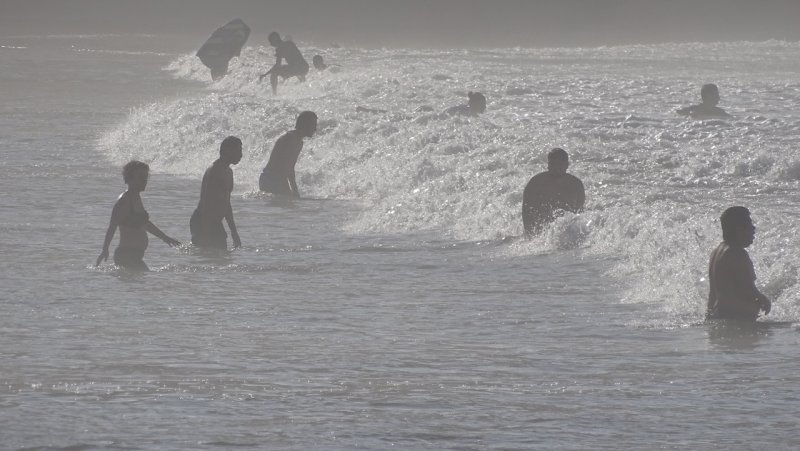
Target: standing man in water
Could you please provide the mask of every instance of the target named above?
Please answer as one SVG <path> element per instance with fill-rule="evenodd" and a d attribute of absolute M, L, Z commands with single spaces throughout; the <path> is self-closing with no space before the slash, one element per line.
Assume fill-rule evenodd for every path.
<path fill-rule="evenodd" d="M 227 250 L 227 235 L 222 223 L 223 218 L 227 221 L 235 249 L 242 246 L 234 220 L 230 199 L 234 184 L 233 174 L 230 165 L 238 164 L 242 157 L 242 141 L 238 138 L 230 135 L 222 141 L 219 152 L 220 156 L 206 171 L 203 177 L 201 187 L 200 200 L 190 219 L 190 227 L 192 238 L 192 244 L 202 247 Z"/>
<path fill-rule="evenodd" d="M 317 115 L 311 111 L 302 111 L 297 118 L 295 129 L 286 133 L 277 140 L 273 148 L 268 162 L 259 179 L 259 186 L 261 191 L 298 198 L 300 197 L 297 187 L 295 173 L 295 166 L 300 153 L 303 147 L 303 138 L 313 136 L 317 128 Z"/>
<path fill-rule="evenodd" d="M 695 119 L 714 118 L 721 118 L 732 117 L 726 112 L 717 106 L 719 102 L 720 98 L 718 87 L 714 84 L 704 84 L 701 89 L 701 97 L 702 103 L 683 108 L 676 111 L 679 115 L 689 116 Z"/>
<path fill-rule="evenodd" d="M 523 197 L 522 216 L 525 235 L 529 237 L 537 234 L 542 230 L 543 226 L 553 221 L 559 215 L 559 211 L 566 211 L 577 213 L 583 210 L 585 199 L 585 190 L 581 180 L 567 172 L 569 165 L 569 156 L 562 148 L 554 148 L 548 154 L 548 170 L 533 176 L 525 187 Z"/>
<path fill-rule="evenodd" d="M 709 278 L 710 288 L 707 307 L 707 319 L 736 319 L 750 321 L 755 321 L 760 311 L 767 315 L 771 308 L 771 301 L 759 291 L 755 285 L 756 277 L 752 262 L 746 249 L 754 240 L 756 229 L 752 222 L 749 210 L 741 206 L 733 206 L 724 211 L 720 218 L 723 240 L 711 253 L 709 268 Z"/>
<path fill-rule="evenodd" d="M 280 36 L 277 32 L 271 32 L 268 37 L 269 42 L 275 49 L 276 62 L 270 70 L 259 77 L 259 82 L 269 74 L 273 94 L 277 93 L 278 76 L 286 79 L 290 77 L 295 76 L 302 82 L 309 71 L 309 66 L 297 47 L 291 40 L 282 40 Z M 281 64 L 284 59 L 287 64 Z"/>

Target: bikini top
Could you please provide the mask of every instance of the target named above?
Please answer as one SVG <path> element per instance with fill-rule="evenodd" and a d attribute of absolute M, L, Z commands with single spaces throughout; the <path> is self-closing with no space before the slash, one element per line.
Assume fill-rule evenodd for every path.
<path fill-rule="evenodd" d="M 119 222 L 122 226 L 137 228 L 141 228 L 145 226 L 149 220 L 149 214 L 145 211 L 138 211 L 134 210 L 134 206 L 132 201 L 129 197 L 128 201 L 130 206 L 130 210 L 128 215 L 122 218 Z"/>

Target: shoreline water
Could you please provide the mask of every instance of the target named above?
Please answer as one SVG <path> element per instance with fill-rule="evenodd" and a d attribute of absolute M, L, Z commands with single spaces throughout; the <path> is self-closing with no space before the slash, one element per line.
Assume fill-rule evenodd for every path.
<path fill-rule="evenodd" d="M 723 80 L 720 90 L 738 119 L 725 123 L 686 122 L 671 116 L 662 103 L 691 101 L 698 86 L 679 68 L 660 85 L 646 59 L 634 65 L 624 83 L 603 55 L 574 54 L 569 61 L 544 68 L 519 64 L 513 50 L 485 55 L 495 68 L 477 76 L 463 54 L 337 50 L 349 67 L 331 78 L 311 77 L 307 86 L 292 84 L 275 100 L 238 75 L 210 87 L 197 80 L 175 79 L 164 67 L 187 64 L 181 55 L 143 46 L 141 56 L 92 52 L 14 54 L 14 71 L 0 74 L 0 89 L 8 95 L 0 124 L 3 152 L 0 251 L 9 265 L 2 270 L 4 315 L 0 321 L 0 440 L 3 448 L 60 447 L 163 449 L 223 449 L 233 447 L 296 449 L 405 448 L 572 449 L 762 447 L 789 448 L 794 441 L 798 304 L 795 169 L 798 120 L 791 107 L 799 94 L 789 77 L 762 80 L 759 71 L 724 74 L 724 64 L 701 74 Z M 223 258 L 170 248 L 153 239 L 144 260 L 156 271 L 134 276 L 111 268 L 93 269 L 115 197 L 124 190 L 118 163 L 135 156 L 150 161 L 153 171 L 143 202 L 168 235 L 187 240 L 189 216 L 197 201 L 201 172 L 213 159 L 219 136 L 236 133 L 246 139 L 246 160 L 237 168 L 233 203 L 244 247 Z M 774 313 L 750 329 L 702 323 L 707 256 L 719 237 L 715 206 L 732 202 L 752 203 L 758 232 L 752 252 L 760 280 L 774 300 Z M 589 235 L 578 247 L 560 247 L 575 218 L 563 218 L 542 241 L 516 241 L 522 182 L 543 168 L 538 152 L 559 141 L 574 155 L 573 170 L 587 182 Z M 284 203 L 254 194 L 255 183 L 276 134 L 287 128 L 296 109 L 309 105 L 321 114 L 320 135 L 309 142 L 297 167 L 301 191 L 320 199 Z M 463 101 L 460 91 L 485 85 L 490 109 L 482 119 L 442 121 L 413 112 L 418 102 L 443 107 Z M 347 95 L 394 113 L 364 117 L 344 102 Z M 697 57 L 676 46 L 671 57 L 696 71 Z M 259 53 L 253 50 L 240 62 L 257 71 Z M 714 47 L 700 47 L 701 55 L 713 56 Z"/>

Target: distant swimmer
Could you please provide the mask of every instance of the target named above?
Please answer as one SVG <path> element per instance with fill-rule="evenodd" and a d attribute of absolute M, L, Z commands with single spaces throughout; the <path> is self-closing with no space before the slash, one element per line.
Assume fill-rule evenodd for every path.
<path fill-rule="evenodd" d="M 470 92 L 467 94 L 469 99 L 467 105 L 459 105 L 448 108 L 444 113 L 448 115 L 466 115 L 475 116 L 485 112 L 486 108 L 486 98 L 481 92 Z"/>
<path fill-rule="evenodd" d="M 312 59 L 312 63 L 316 70 L 321 71 L 323 71 L 328 68 L 328 66 L 324 61 L 322 56 L 320 55 L 315 55 Z"/>
<path fill-rule="evenodd" d="M 282 40 L 280 36 L 277 32 L 271 32 L 268 37 L 269 42 L 275 49 L 276 62 L 270 70 L 259 77 L 259 82 L 269 74 L 273 94 L 277 94 L 277 89 L 278 77 L 285 79 L 292 77 L 297 77 L 302 83 L 309 71 L 309 65 L 295 44 L 290 40 Z M 287 64 L 281 64 L 284 59 Z"/>
<path fill-rule="evenodd" d="M 235 249 L 242 246 L 234 219 L 230 198 L 234 185 L 233 172 L 229 165 L 237 165 L 242 159 L 242 143 L 240 139 L 232 135 L 223 140 L 220 146 L 219 158 L 206 170 L 202 180 L 199 204 L 192 214 L 190 221 L 190 227 L 192 238 L 192 243 L 196 246 L 227 250 L 227 235 L 222 223 L 223 218 L 227 221 Z"/>
<path fill-rule="evenodd" d="M 709 264 L 709 279 L 710 287 L 707 308 L 707 319 L 735 319 L 755 321 L 760 311 L 768 314 L 771 309 L 771 301 L 759 291 L 755 285 L 756 276 L 753 265 L 746 248 L 753 243 L 756 229 L 752 222 L 749 209 L 739 206 L 733 206 L 724 211 L 720 218 L 723 237 L 723 241 L 712 251 Z"/>
<path fill-rule="evenodd" d="M 143 257 L 148 244 L 147 231 L 161 239 L 171 247 L 181 245 L 178 241 L 166 235 L 151 222 L 148 214 L 143 205 L 140 193 L 145 190 L 149 175 L 149 166 L 143 162 L 131 161 L 123 167 L 123 178 L 128 187 L 127 191 L 120 195 L 113 208 L 110 223 L 106 234 L 102 251 L 96 262 L 96 266 L 109 257 L 109 247 L 118 226 L 120 230 L 119 244 L 114 253 L 114 263 L 118 266 L 131 270 L 148 271 L 149 269 L 143 261 Z"/>
<path fill-rule="evenodd" d="M 259 179 L 259 186 L 261 191 L 282 195 L 300 198 L 296 182 L 295 171 L 295 166 L 303 146 L 303 138 L 313 136 L 317 128 L 317 115 L 310 111 L 302 111 L 297 118 L 295 129 L 286 133 L 277 140 L 273 148 L 268 162 Z"/>
<path fill-rule="evenodd" d="M 695 119 L 714 118 L 720 118 L 731 117 L 727 112 L 716 106 L 719 102 L 720 98 L 718 87 L 714 84 L 704 84 L 701 89 L 701 95 L 702 103 L 683 108 L 676 111 L 679 115 L 689 116 Z"/>
<path fill-rule="evenodd" d="M 551 222 L 564 211 L 577 213 L 582 211 L 585 203 L 585 193 L 584 186 L 580 179 L 566 172 L 569 166 L 569 158 L 567 152 L 559 148 L 554 148 L 548 154 L 548 170 L 533 176 L 525 187 L 523 195 L 522 218 L 526 236 L 532 236 L 538 234 L 545 225 Z"/>
<path fill-rule="evenodd" d="M 230 60 L 234 57 L 239 57 L 242 49 L 248 38 L 250 33 L 250 28 L 240 19 L 234 19 L 218 29 L 213 34 L 203 45 L 196 54 L 204 64 L 211 70 L 211 75 L 213 80 L 217 80 L 225 76 L 228 72 L 228 65 Z"/>

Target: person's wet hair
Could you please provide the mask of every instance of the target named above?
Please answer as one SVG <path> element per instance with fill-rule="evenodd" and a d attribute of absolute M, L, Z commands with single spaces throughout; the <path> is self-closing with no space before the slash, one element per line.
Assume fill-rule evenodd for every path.
<path fill-rule="evenodd" d="M 278 32 L 272 31 L 268 36 L 268 42 L 273 43 L 282 41 Z"/>
<path fill-rule="evenodd" d="M 708 84 L 704 84 L 701 88 L 701 99 L 708 100 L 714 97 L 719 97 L 719 93 L 718 88 L 715 84 L 710 83 Z"/>
<path fill-rule="evenodd" d="M 486 107 L 486 98 L 482 93 L 478 92 L 474 92 L 470 91 L 468 94 L 470 108 L 471 107 L 478 110 L 481 112 L 485 111 Z"/>
<path fill-rule="evenodd" d="M 298 115 L 295 128 L 301 128 L 304 124 L 309 123 L 318 119 L 316 113 L 309 111 L 303 111 Z"/>
<path fill-rule="evenodd" d="M 242 148 L 242 141 L 237 137 L 233 136 L 229 136 L 224 139 L 220 145 L 220 156 L 225 156 L 236 152 L 240 152 Z"/>
<path fill-rule="evenodd" d="M 751 221 L 750 216 L 750 212 L 746 207 L 740 206 L 733 206 L 725 210 L 720 217 L 720 221 L 723 234 L 723 241 L 729 244 L 734 244 L 737 240 L 737 228 L 739 227 L 748 225 Z"/>
<path fill-rule="evenodd" d="M 557 160 L 564 161 L 568 161 L 569 157 L 566 151 L 560 148 L 553 148 L 548 154 L 548 161 L 553 161 Z"/>
<path fill-rule="evenodd" d="M 123 167 L 122 172 L 123 179 L 126 184 L 130 182 L 135 173 L 142 171 L 149 174 L 149 165 L 140 161 L 132 160 Z"/>

